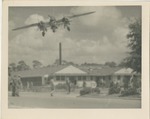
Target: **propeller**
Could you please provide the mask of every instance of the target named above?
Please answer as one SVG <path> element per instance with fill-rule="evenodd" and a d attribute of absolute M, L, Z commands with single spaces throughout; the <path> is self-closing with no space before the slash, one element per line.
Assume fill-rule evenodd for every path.
<path fill-rule="evenodd" d="M 63 16 L 62 21 L 64 25 L 64 29 L 65 28 L 67 27 L 68 29 L 68 25 L 69 26 L 71 21 L 66 17 L 64 17 Z"/>
<path fill-rule="evenodd" d="M 54 17 L 50 15 L 47 16 L 50 18 L 50 21 L 56 21 L 55 17 Z"/>

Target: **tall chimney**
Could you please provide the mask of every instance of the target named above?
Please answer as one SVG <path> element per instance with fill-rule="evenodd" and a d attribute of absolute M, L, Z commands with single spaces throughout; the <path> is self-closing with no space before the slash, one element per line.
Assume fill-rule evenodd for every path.
<path fill-rule="evenodd" d="M 59 44 L 59 65 L 63 64 L 62 63 L 62 59 L 61 48 L 61 41 Z"/>

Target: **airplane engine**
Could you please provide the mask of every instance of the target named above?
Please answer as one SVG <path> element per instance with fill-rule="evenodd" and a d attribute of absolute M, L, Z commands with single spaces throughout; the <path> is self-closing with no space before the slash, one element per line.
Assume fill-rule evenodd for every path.
<path fill-rule="evenodd" d="M 38 28 L 41 30 L 43 30 L 44 26 L 44 24 L 41 20 L 38 24 Z"/>
<path fill-rule="evenodd" d="M 70 20 L 67 18 L 65 16 L 62 20 L 62 21 L 64 24 L 64 26 L 66 26 L 70 25 Z"/>
<path fill-rule="evenodd" d="M 68 26 L 67 25 L 67 30 L 70 31 L 70 27 Z"/>
<path fill-rule="evenodd" d="M 70 31 L 70 26 L 69 28 L 70 22 L 71 21 L 67 18 L 65 16 L 62 20 L 63 24 L 64 24 L 64 28 L 67 28 L 68 31 Z"/>

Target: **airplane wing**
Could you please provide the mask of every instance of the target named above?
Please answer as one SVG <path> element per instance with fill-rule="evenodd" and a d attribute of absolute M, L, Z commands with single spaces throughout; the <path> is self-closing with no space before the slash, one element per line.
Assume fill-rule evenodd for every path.
<path fill-rule="evenodd" d="M 38 26 L 38 23 L 33 23 L 35 24 L 31 24 L 26 26 L 19 27 L 11 30 L 18 30 L 27 28 L 31 27 Z"/>
<path fill-rule="evenodd" d="M 73 18 L 82 16 L 87 15 L 94 13 L 95 13 L 95 11 L 91 11 L 93 12 L 90 12 L 79 14 L 74 15 L 70 16 L 65 17 L 71 19 Z M 59 25 L 63 24 L 62 20 L 63 20 L 63 18 L 59 20 L 56 21 L 58 25 Z"/>
<path fill-rule="evenodd" d="M 70 16 L 67 17 L 71 19 L 73 18 L 82 16 L 87 15 L 94 13 L 96 12 L 94 11 L 85 13 L 82 14 L 78 14 Z"/>

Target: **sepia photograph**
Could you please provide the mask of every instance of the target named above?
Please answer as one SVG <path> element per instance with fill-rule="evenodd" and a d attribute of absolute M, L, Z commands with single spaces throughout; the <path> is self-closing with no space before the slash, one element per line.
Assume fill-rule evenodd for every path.
<path fill-rule="evenodd" d="M 141 101 L 142 95 L 142 25 L 142 7 L 138 5 L 132 5 L 128 6 L 9 6 L 8 11 L 8 109 L 30 109 L 34 108 L 57 109 L 113 109 L 141 109 L 142 105 Z"/>

